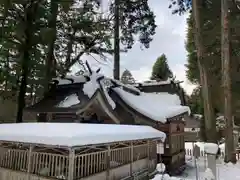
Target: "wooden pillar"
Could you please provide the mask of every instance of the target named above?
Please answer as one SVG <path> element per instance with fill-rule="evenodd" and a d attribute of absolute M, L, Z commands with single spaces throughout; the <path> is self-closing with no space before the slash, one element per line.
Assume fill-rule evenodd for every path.
<path fill-rule="evenodd" d="M 106 163 L 107 167 L 106 174 L 106 180 L 110 180 L 110 168 L 111 154 L 111 150 L 110 145 L 108 145 L 107 150 Z"/>
<path fill-rule="evenodd" d="M 131 142 L 130 149 L 130 156 L 131 160 L 130 169 L 130 176 L 133 177 L 133 172 L 134 174 L 133 169 L 134 155 L 133 149 L 134 145 L 133 147 L 133 142 Z"/>
<path fill-rule="evenodd" d="M 69 160 L 68 175 L 68 180 L 73 180 L 74 178 L 74 167 L 75 163 L 74 165 L 75 155 L 75 150 L 71 148 L 69 150 Z"/>
<path fill-rule="evenodd" d="M 212 180 L 216 180 L 217 179 L 216 176 L 217 172 L 216 174 L 216 154 L 207 154 L 207 160 L 208 168 L 211 170 L 214 177 L 213 179 L 212 177 Z"/>
<path fill-rule="evenodd" d="M 150 150 L 150 142 L 148 139 L 147 144 L 147 154 L 148 164 L 147 162 L 148 166 L 148 175 L 150 175 L 150 169 L 151 163 Z"/>
<path fill-rule="evenodd" d="M 27 180 L 30 180 L 31 169 L 32 165 L 32 158 L 33 150 L 34 146 L 32 145 L 30 145 L 28 155 L 28 160 L 27 175 Z"/>

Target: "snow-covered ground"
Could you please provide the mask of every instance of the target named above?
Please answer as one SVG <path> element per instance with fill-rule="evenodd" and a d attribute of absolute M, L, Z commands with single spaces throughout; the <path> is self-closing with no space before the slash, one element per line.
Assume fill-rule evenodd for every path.
<path fill-rule="evenodd" d="M 182 175 L 181 176 L 173 177 L 168 176 L 170 175 L 164 174 L 165 175 L 160 174 L 156 175 L 154 179 L 151 180 L 211 180 L 211 172 L 212 171 L 207 168 L 207 164 L 206 157 L 203 156 L 196 160 L 197 167 L 195 167 L 194 163 L 194 159 L 190 156 L 186 156 L 186 168 Z M 234 165 L 230 163 L 227 164 L 223 162 L 223 158 L 221 155 L 220 157 L 217 161 L 217 166 L 216 164 L 217 170 L 216 180 L 240 180 L 240 161 L 236 164 Z M 205 150 L 206 152 L 206 144 L 201 142 L 197 142 L 196 144 L 200 147 L 200 151 L 204 152 Z M 188 150 L 192 150 L 192 143 L 185 143 L 185 149 Z M 220 147 L 222 153 L 224 153 L 225 144 L 222 144 L 218 147 Z M 162 170 L 162 166 L 158 166 L 157 170 L 158 168 L 161 172 Z M 197 173 L 197 178 L 196 176 Z"/>
<path fill-rule="evenodd" d="M 231 164 L 232 163 L 224 164 L 222 160 L 218 160 L 217 163 L 217 175 L 216 180 L 240 180 L 240 162 L 235 165 Z M 170 176 L 165 174 L 162 178 L 162 175 L 160 174 L 155 176 L 155 178 L 151 180 L 196 180 L 196 169 L 192 160 L 190 157 L 187 157 L 187 163 L 186 168 L 184 172 L 181 176 L 175 177 L 170 177 Z M 206 179 L 206 176 L 209 177 L 209 172 L 205 172 L 207 168 L 206 169 L 206 164 L 204 158 L 199 158 L 201 159 L 197 160 L 197 164 L 198 180 L 209 180 L 211 179 Z"/>

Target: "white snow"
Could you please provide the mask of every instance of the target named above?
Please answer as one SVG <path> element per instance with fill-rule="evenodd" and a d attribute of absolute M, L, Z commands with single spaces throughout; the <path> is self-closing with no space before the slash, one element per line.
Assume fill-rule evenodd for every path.
<path fill-rule="evenodd" d="M 172 80 L 173 81 L 174 80 L 170 78 L 165 81 L 159 81 L 153 80 L 145 81 L 142 83 L 138 83 L 138 85 L 141 84 L 143 86 L 161 85 L 170 84 Z"/>
<path fill-rule="evenodd" d="M 203 118 L 203 115 L 199 114 L 193 114 L 194 117 L 198 119 L 199 119 Z"/>
<path fill-rule="evenodd" d="M 151 180 L 182 180 L 184 179 L 180 179 L 176 177 L 171 177 L 167 174 L 158 174 Z"/>
<path fill-rule="evenodd" d="M 112 108 L 113 109 L 117 108 L 116 107 L 116 104 L 115 103 L 110 96 L 109 97 L 108 91 L 104 86 L 104 85 L 103 81 L 100 81 L 100 84 L 103 88 L 103 92 L 108 102 Z"/>
<path fill-rule="evenodd" d="M 100 86 L 98 82 L 98 79 L 102 77 L 103 77 L 103 75 L 96 73 L 92 72 L 94 73 L 90 76 L 90 81 L 86 82 L 83 87 L 83 90 L 84 94 L 88 95 L 88 96 L 90 99 L 99 88 Z"/>
<path fill-rule="evenodd" d="M 215 178 L 215 177 L 211 169 L 207 168 L 204 173 L 204 178 L 208 180 L 214 180 Z"/>
<path fill-rule="evenodd" d="M 0 124 L 0 140 L 5 141 L 21 142 L 37 144 L 41 144 L 57 146 L 65 146 L 69 147 L 76 146 L 81 146 L 95 144 L 110 143 L 114 142 L 135 140 L 144 139 L 148 139 L 157 138 L 164 142 L 166 135 L 162 132 L 157 130 L 149 126 L 122 125 L 100 124 L 92 124 L 70 123 L 20 123 L 16 124 Z"/>
<path fill-rule="evenodd" d="M 217 144 L 213 143 L 205 143 L 204 145 L 204 149 L 206 153 L 211 154 L 217 154 L 218 150 L 218 148 L 219 148 Z"/>
<path fill-rule="evenodd" d="M 218 120 L 225 121 L 225 120 L 224 116 L 220 115 L 222 116 L 219 116 L 215 119 Z"/>
<path fill-rule="evenodd" d="M 122 86 L 126 87 L 134 91 L 136 91 L 140 93 L 141 93 L 141 91 L 133 85 L 128 84 L 124 84 L 121 82 L 117 80 L 113 79 L 111 80 L 113 81 L 117 84 L 121 86 Z"/>
<path fill-rule="evenodd" d="M 239 180 L 240 178 L 240 164 L 239 162 L 235 165 L 231 163 L 227 163 L 227 164 L 221 161 L 217 163 L 217 171 L 216 180 Z M 163 174 L 158 174 L 151 180 L 196 180 L 196 170 L 194 166 L 193 168 L 193 162 L 187 162 L 187 165 L 185 170 L 182 175 L 175 177 L 171 177 L 167 174 L 161 175 Z M 205 169 L 204 162 L 205 162 L 203 158 L 202 158 L 198 160 L 197 159 L 198 173 L 198 180 L 211 180 L 213 174 L 212 173 L 210 169 L 206 168 Z"/>
<path fill-rule="evenodd" d="M 58 85 L 62 85 L 71 84 L 73 83 L 69 80 L 67 79 L 73 79 L 74 83 L 82 83 L 86 82 L 86 78 L 82 75 L 78 76 L 68 75 L 66 76 L 64 77 L 66 78 L 58 78 L 60 77 L 51 79 L 53 80 L 57 80 L 59 82 Z"/>
<path fill-rule="evenodd" d="M 114 101 L 111 98 L 108 93 L 108 91 L 107 87 L 105 87 L 104 81 L 109 79 L 104 79 L 104 78 L 99 81 L 99 78 L 104 77 L 104 76 L 98 73 L 95 73 L 94 71 L 90 77 L 90 81 L 86 82 L 84 85 L 83 90 L 84 94 L 88 95 L 89 98 L 91 98 L 94 94 L 100 87 L 101 86 L 103 90 L 103 92 L 108 102 L 112 108 L 113 109 L 115 109 L 116 105 Z"/>
<path fill-rule="evenodd" d="M 197 143 L 193 143 L 200 147 L 201 152 L 202 151 L 205 151 L 205 142 L 195 142 Z M 192 142 L 185 142 L 185 149 L 192 149 Z M 225 143 L 221 144 L 220 143 L 219 147 L 223 153 L 225 149 Z"/>
<path fill-rule="evenodd" d="M 164 173 L 166 169 L 165 164 L 161 163 L 157 164 L 156 170 L 160 173 Z"/>
<path fill-rule="evenodd" d="M 164 93 L 144 93 L 142 92 L 139 96 L 125 91 L 121 88 L 117 87 L 118 88 L 114 88 L 114 90 L 126 103 L 137 111 L 150 118 L 157 121 L 164 123 L 166 122 L 167 118 L 170 118 L 182 113 L 186 112 L 190 113 L 190 111 L 189 107 L 185 106 L 180 106 L 181 102 L 178 96 L 174 94 Z"/>
<path fill-rule="evenodd" d="M 63 108 L 72 106 L 80 103 L 79 99 L 78 98 L 77 94 L 73 94 L 69 96 L 68 96 L 56 106 L 60 107 L 64 107 Z"/>

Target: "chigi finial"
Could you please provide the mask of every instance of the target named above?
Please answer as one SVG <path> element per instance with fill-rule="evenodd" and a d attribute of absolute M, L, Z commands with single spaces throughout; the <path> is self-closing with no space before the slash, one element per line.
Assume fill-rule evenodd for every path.
<path fill-rule="evenodd" d="M 91 76 L 92 74 L 93 73 L 91 68 L 88 62 L 89 61 L 86 61 L 86 65 L 88 70 L 90 74 Z"/>
<path fill-rule="evenodd" d="M 86 61 L 86 65 L 88 70 L 91 76 L 93 73 L 93 71 L 90 66 L 88 62 L 89 61 Z M 99 73 L 101 69 L 102 68 L 98 68 L 96 71 L 96 73 Z"/>

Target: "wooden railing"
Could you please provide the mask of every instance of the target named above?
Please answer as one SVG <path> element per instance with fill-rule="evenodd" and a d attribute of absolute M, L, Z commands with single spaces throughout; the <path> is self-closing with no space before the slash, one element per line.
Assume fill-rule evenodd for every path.
<path fill-rule="evenodd" d="M 75 157 L 75 173 L 74 177 L 78 177 L 80 178 L 92 175 L 106 170 L 107 168 L 106 158 L 107 156 L 107 151 L 99 151 L 101 152 L 96 152 L 88 154 L 79 155 Z"/>
<path fill-rule="evenodd" d="M 107 170 L 108 166 L 108 151 L 99 151 L 101 152 L 97 152 L 79 155 L 75 157 L 75 178 L 80 178 L 92 175 Z M 122 148 L 111 149 L 110 153 L 110 157 L 109 168 L 111 169 L 131 163 L 132 159 L 131 154 L 131 147 L 120 147 Z M 148 147 L 147 143 L 142 145 L 137 145 L 133 147 L 133 161 L 135 161 L 146 158 L 147 156 Z"/>
<path fill-rule="evenodd" d="M 46 153 L 38 152 L 33 152 L 32 157 L 32 159 L 30 173 L 41 175 L 41 176 L 52 177 L 64 176 L 67 177 L 68 173 L 68 156 L 59 154 Z"/>
<path fill-rule="evenodd" d="M 131 162 L 131 147 L 123 147 L 125 148 L 120 148 L 111 150 L 110 165 L 111 168 L 114 168 L 122 165 L 127 164 Z"/>
<path fill-rule="evenodd" d="M 114 148 L 107 150 L 103 150 L 96 152 L 87 153 L 81 154 L 76 154 L 74 158 L 74 166 L 73 175 L 74 179 L 77 179 L 90 176 L 98 173 L 123 166 L 127 164 L 131 164 L 135 161 L 148 158 L 150 160 L 156 158 L 156 142 L 150 144 L 146 143 L 131 146 Z M 65 153 L 55 153 L 57 154 L 46 152 L 30 152 L 30 150 L 26 150 L 6 148 L 0 147 L 0 168 L 4 168 L 13 171 L 25 172 L 42 177 L 48 177 L 52 178 L 63 177 L 68 177 L 69 169 L 69 158 L 68 154 L 62 155 Z M 30 157 L 31 161 L 28 161 Z"/>
<path fill-rule="evenodd" d="M 145 158 L 148 156 L 148 146 L 147 144 L 144 144 L 140 145 L 134 146 L 133 151 L 133 159 L 134 161 Z"/>
<path fill-rule="evenodd" d="M 28 151 L 25 150 L 11 149 L 4 148 L 0 148 L 0 167 L 8 168 L 14 170 L 27 171 L 28 161 Z"/>
<path fill-rule="evenodd" d="M 33 152 L 32 155 L 31 160 L 31 164 L 30 173 L 48 177 L 57 177 L 62 175 L 67 176 L 68 168 L 68 156 L 57 154 L 38 152 Z M 0 167 L 11 169 L 16 171 L 20 171 L 27 172 L 28 166 L 29 151 L 27 150 L 11 149 L 4 148 L 0 148 Z"/>

